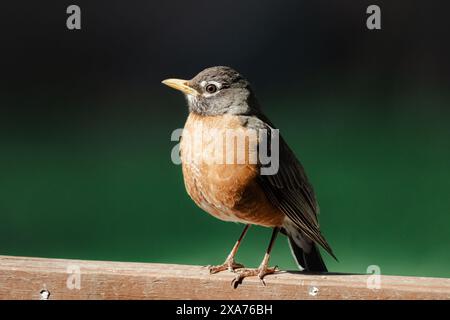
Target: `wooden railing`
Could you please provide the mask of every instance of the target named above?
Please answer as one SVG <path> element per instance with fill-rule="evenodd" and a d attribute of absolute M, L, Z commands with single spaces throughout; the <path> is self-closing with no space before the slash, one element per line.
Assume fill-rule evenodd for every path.
<path fill-rule="evenodd" d="M 317 275 L 294 272 L 280 272 L 266 277 L 266 287 L 257 278 L 248 278 L 236 289 L 231 287 L 232 273 L 226 272 L 210 275 L 206 267 L 195 266 L 141 263 L 89 261 L 0 256 L 0 299 L 167 299 L 450 299 L 450 279 L 418 277 L 382 276 L 375 282 L 372 275 L 328 274 Z"/>

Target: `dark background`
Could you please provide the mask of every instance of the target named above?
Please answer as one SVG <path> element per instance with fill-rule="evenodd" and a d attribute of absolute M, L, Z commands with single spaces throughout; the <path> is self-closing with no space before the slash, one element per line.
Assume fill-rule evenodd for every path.
<path fill-rule="evenodd" d="M 170 77 L 190 78 L 207 66 L 230 65 L 249 78 L 264 109 L 302 161 L 316 190 L 321 210 L 320 219 L 323 231 L 341 262 L 325 257 L 332 272 L 365 272 L 370 264 L 380 265 L 382 274 L 390 274 L 450 277 L 450 214 L 450 111 L 450 82 L 448 5 L 438 1 L 235 1 L 167 1 L 22 1 L 2 3 L 0 17 L 0 254 L 13 255 L 196 264 L 218 264 L 228 254 L 242 227 L 214 219 L 197 208 L 185 193 L 180 168 L 170 162 L 171 131 L 184 125 L 188 110 L 180 94 L 161 85 L 160 80 Z M 257 227 L 251 229 L 237 259 L 250 266 L 259 264 L 272 231 Z M 295 267 L 285 240 L 279 238 L 271 260 L 285 270 Z M 82 31 L 71 31 L 66 28 L 66 7 L 71 4 L 80 5 L 82 12 Z M 366 28 L 366 7 L 377 3 L 382 9 L 382 30 L 370 31 Z"/>

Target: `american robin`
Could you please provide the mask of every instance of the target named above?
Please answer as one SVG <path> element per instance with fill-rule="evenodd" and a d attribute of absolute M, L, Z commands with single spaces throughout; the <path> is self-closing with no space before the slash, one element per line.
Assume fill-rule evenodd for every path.
<path fill-rule="evenodd" d="M 257 156 L 263 142 L 269 142 L 269 139 L 260 139 L 265 135 L 249 135 L 249 131 L 264 132 L 269 136 L 274 135 L 275 127 L 263 113 L 248 81 L 236 71 L 229 67 L 215 66 L 204 70 L 190 80 L 170 79 L 161 82 L 166 85 L 181 91 L 186 95 L 189 111 L 189 115 L 185 124 L 180 144 L 180 152 L 185 185 L 187 192 L 197 205 L 210 214 L 221 220 L 245 223 L 244 230 L 222 265 L 210 267 L 210 273 L 216 273 L 227 269 L 237 274 L 232 283 L 236 286 L 247 276 L 258 276 L 264 284 L 264 276 L 278 270 L 268 266 L 271 249 L 279 231 L 287 236 L 289 245 L 300 269 L 316 272 L 326 272 L 327 270 L 318 248 L 317 244 L 323 247 L 329 254 L 335 258 L 331 248 L 319 230 L 319 223 L 317 217 L 319 209 L 313 189 L 307 178 L 304 169 L 282 137 L 278 138 L 278 170 L 270 174 L 262 174 L 263 165 L 260 160 L 250 162 Z M 273 228 L 273 232 L 263 260 L 257 269 L 244 268 L 241 264 L 235 262 L 235 255 L 250 225 L 257 225 Z M 235 161 L 237 156 L 230 157 L 232 161 L 224 161 L 223 155 L 214 153 L 220 148 L 211 148 L 212 144 L 228 145 L 225 141 L 229 134 L 233 130 L 234 138 L 248 134 L 244 144 L 247 153 L 243 162 Z M 231 148 L 224 152 L 237 152 L 238 144 L 235 139 Z M 275 143 L 270 139 L 269 148 Z"/>

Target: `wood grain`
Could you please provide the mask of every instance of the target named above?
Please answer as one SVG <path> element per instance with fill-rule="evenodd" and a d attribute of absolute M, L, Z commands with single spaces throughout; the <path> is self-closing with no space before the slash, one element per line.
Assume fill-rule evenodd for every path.
<path fill-rule="evenodd" d="M 164 264 L 70 260 L 0 256 L 0 299 L 42 299 L 48 291 L 50 300 L 57 299 L 284 299 L 450 299 L 450 279 L 418 277 L 388 276 L 381 276 L 381 287 L 377 289 L 367 289 L 368 275 L 327 274 L 321 275 L 304 274 L 299 272 L 281 272 L 266 277 L 266 287 L 258 279 L 248 278 L 235 290 L 230 285 L 234 275 L 228 271 L 210 276 L 206 267 Z"/>

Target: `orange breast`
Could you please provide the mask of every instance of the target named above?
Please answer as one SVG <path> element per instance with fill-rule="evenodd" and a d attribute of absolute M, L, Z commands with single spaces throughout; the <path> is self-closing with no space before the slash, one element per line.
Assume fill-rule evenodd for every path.
<path fill-rule="evenodd" d="M 222 220 L 254 224 L 266 226 L 281 226 L 285 215 L 271 204 L 258 184 L 257 179 L 259 172 L 257 161 L 257 133 L 242 126 L 238 116 L 202 116 L 191 113 L 186 122 L 180 147 L 184 180 L 187 192 L 197 205 L 210 214 Z"/>

